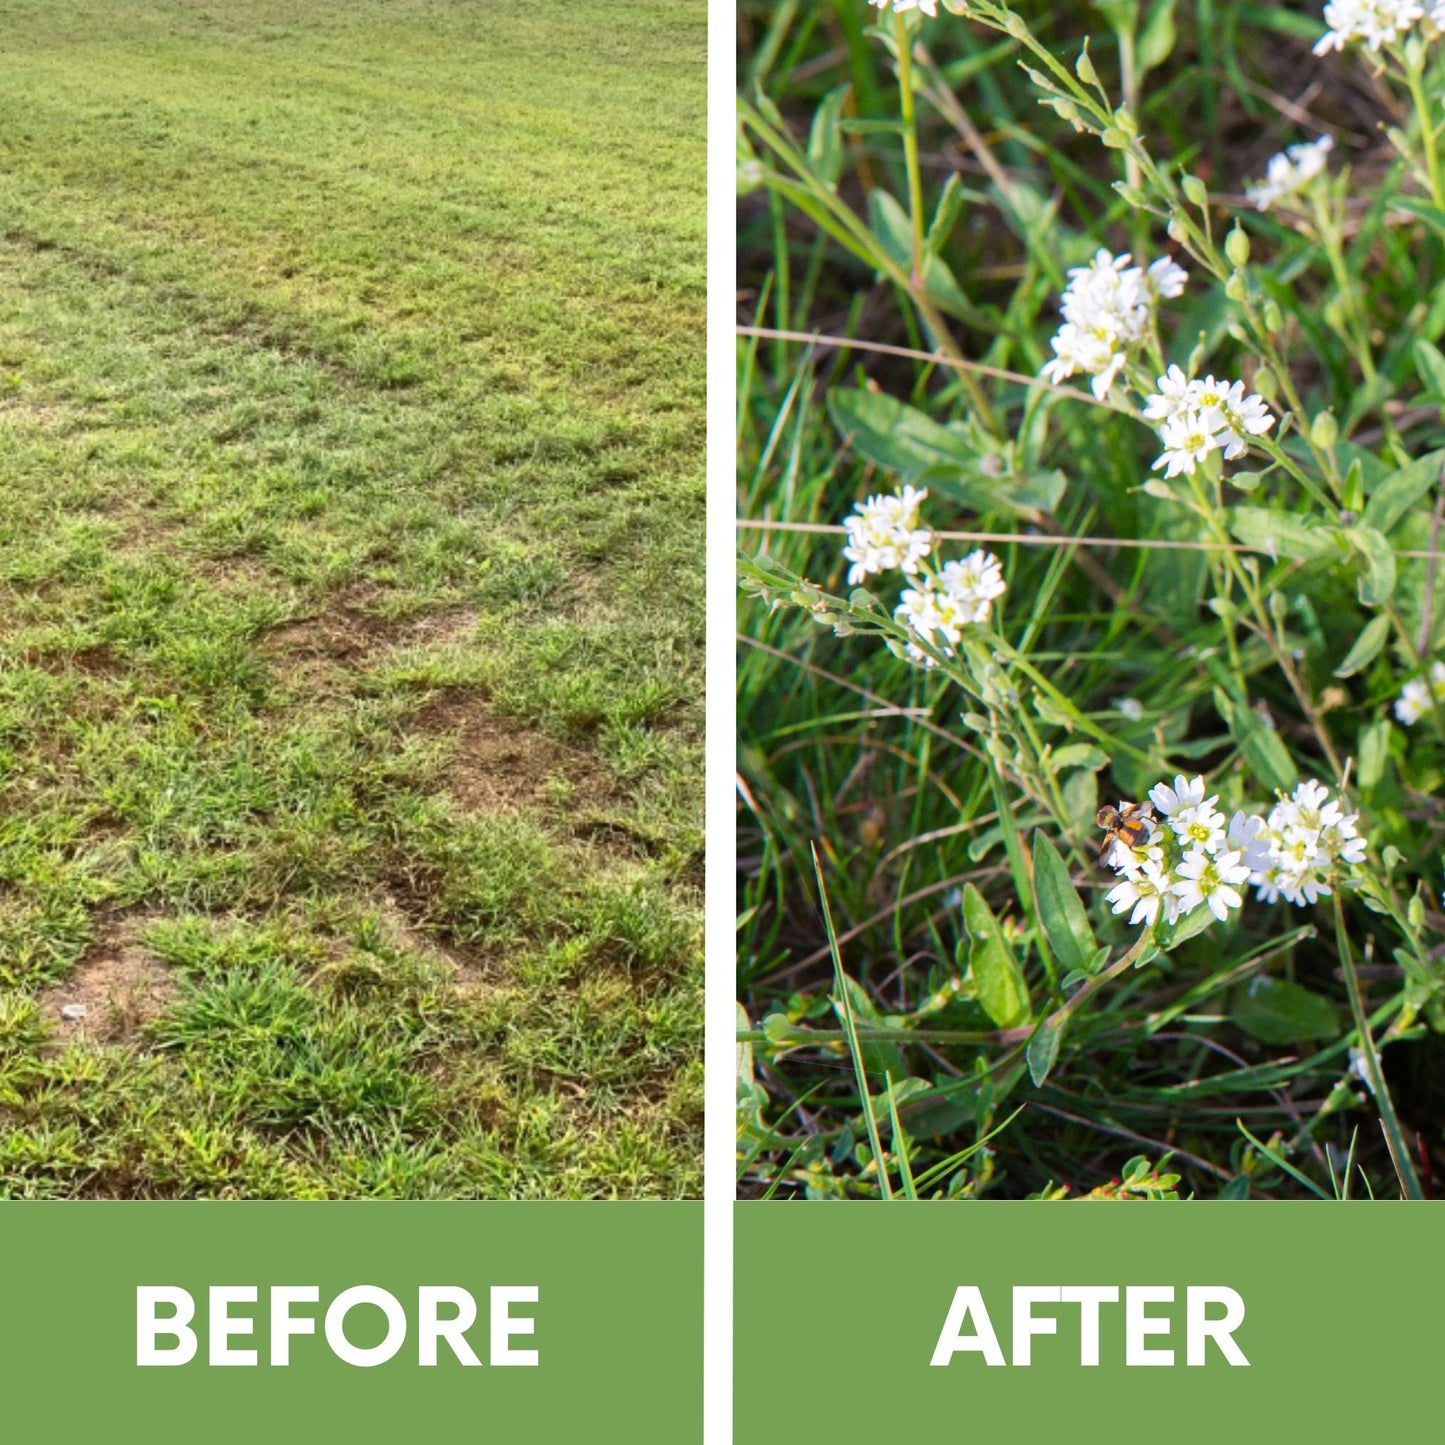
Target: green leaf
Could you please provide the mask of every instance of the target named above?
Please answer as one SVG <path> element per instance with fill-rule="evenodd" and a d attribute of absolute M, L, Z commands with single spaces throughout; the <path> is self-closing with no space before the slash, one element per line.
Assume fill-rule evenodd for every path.
<path fill-rule="evenodd" d="M 901 1048 L 892 1042 L 859 1039 L 859 1051 L 865 1072 L 870 1075 L 903 1077 L 906 1071 Z M 879 1015 L 873 1001 L 864 987 L 851 977 L 842 975 L 848 998 L 855 1020 L 886 1026 L 898 1024 L 897 1018 Z M 835 997 L 833 1001 L 834 1012 L 841 1024 L 847 1029 L 846 1014 L 841 1001 Z"/>
<path fill-rule="evenodd" d="M 1042 1086 L 1057 1060 L 1066 1014 L 1056 1019 L 1052 1016 L 1042 1021 L 1028 1042 L 1026 1053 L 1026 1058 L 1030 1076 L 1036 1086 Z"/>
<path fill-rule="evenodd" d="M 1034 887 L 1040 918 L 1058 963 L 1066 970 L 1086 970 L 1098 947 L 1089 924 L 1085 910 L 1071 881 L 1067 867 L 1049 839 L 1041 831 L 1034 834 L 1033 843 Z"/>
<path fill-rule="evenodd" d="M 850 437 L 854 452 L 911 482 L 934 469 L 973 470 L 979 462 L 978 452 L 963 434 L 934 422 L 932 418 L 885 393 L 866 390 L 832 390 L 828 396 L 828 408 L 834 424 L 843 435 Z"/>
<path fill-rule="evenodd" d="M 1139 71 L 1143 74 L 1163 63 L 1173 51 L 1177 37 L 1174 21 L 1175 0 L 1156 0 L 1138 42 L 1137 56 Z"/>
<path fill-rule="evenodd" d="M 1334 675 L 1339 678 L 1347 678 L 1359 672 L 1369 664 L 1380 651 L 1389 635 L 1390 621 L 1388 614 L 1381 613 L 1373 618 L 1361 632 L 1344 659 L 1335 670 Z"/>
<path fill-rule="evenodd" d="M 1078 834 L 1085 834 L 1093 827 L 1099 804 L 1098 778 L 1096 773 L 1087 769 L 1080 769 L 1070 773 L 1063 779 L 1061 791 L 1067 817 Z"/>
<path fill-rule="evenodd" d="M 1109 756 L 1093 743 L 1081 742 L 1066 745 L 1052 752 L 1049 759 L 1052 770 L 1057 774 L 1067 769 L 1077 767 L 1099 770 L 1109 762 Z"/>
<path fill-rule="evenodd" d="M 1255 977 L 1236 994 L 1229 1012 L 1233 1022 L 1252 1037 L 1269 1044 L 1284 1045 L 1301 1040 L 1333 1039 L 1339 1034 L 1339 1022 L 1335 1006 L 1328 1000 L 1293 982 L 1262 974 Z"/>
<path fill-rule="evenodd" d="M 964 202 L 964 193 L 958 173 L 954 172 L 949 177 L 943 189 L 925 239 L 925 244 L 930 253 L 939 254 L 946 243 L 956 223 Z"/>
<path fill-rule="evenodd" d="M 1387 718 L 1381 718 L 1362 730 L 1359 736 L 1358 749 L 1358 786 L 1363 793 L 1371 793 L 1382 779 L 1389 752 L 1391 725 Z"/>
<path fill-rule="evenodd" d="M 831 89 L 818 104 L 810 132 L 807 153 L 815 174 L 831 189 L 835 189 L 844 167 L 846 154 L 841 138 L 840 125 L 841 111 L 852 85 L 844 84 Z"/>
<path fill-rule="evenodd" d="M 963 910 L 965 926 L 970 942 L 968 968 L 980 1004 L 999 1028 L 1014 1028 L 1027 1021 L 1031 1013 L 1027 989 L 1021 970 L 993 913 L 973 884 L 967 884 L 964 891 Z"/>
<path fill-rule="evenodd" d="M 1333 529 L 1312 527 L 1284 512 L 1258 508 L 1236 507 L 1229 511 L 1229 529 L 1238 541 L 1273 558 L 1284 557 L 1310 559 L 1340 554 L 1338 536 Z"/>
<path fill-rule="evenodd" d="M 1217 921 L 1207 905 L 1200 904 L 1173 924 L 1161 924 L 1156 933 L 1161 950 L 1167 952 L 1200 933 Z M 1147 961 L 1141 958 L 1140 963 Z"/>
<path fill-rule="evenodd" d="M 1445 355 L 1428 339 L 1421 337 L 1414 341 L 1412 349 L 1417 371 L 1429 393 L 1439 399 L 1445 399 Z"/>
<path fill-rule="evenodd" d="M 858 455 L 910 483 L 923 484 L 965 507 L 984 512 L 1005 506 L 1026 516 L 1055 509 L 1066 482 L 1061 472 L 1036 472 L 1016 476 L 988 474 L 983 468 L 984 455 L 959 424 L 943 425 L 886 393 L 860 389 L 836 389 L 828 394 L 827 405 L 834 424 Z"/>
<path fill-rule="evenodd" d="M 1237 743 L 1250 770 L 1262 786 L 1271 791 L 1292 789 L 1298 780 L 1298 773 L 1293 761 L 1278 734 L 1248 706 L 1237 702 L 1220 688 L 1215 688 L 1213 694 L 1216 709 Z"/>
<path fill-rule="evenodd" d="M 1403 468 L 1392 473 L 1372 488 L 1361 519 L 1363 524 L 1382 533 L 1389 533 L 1440 479 L 1445 462 L 1445 450 L 1437 450 L 1413 461 Z"/>
<path fill-rule="evenodd" d="M 1345 539 L 1363 562 L 1363 571 L 1359 581 L 1359 596 L 1362 603 L 1368 606 L 1381 606 L 1388 602 L 1394 591 L 1397 575 L 1396 561 L 1393 548 L 1382 532 L 1368 526 L 1356 526 L 1345 530 Z"/>
<path fill-rule="evenodd" d="M 1421 198 L 1401 195 L 1391 196 L 1391 205 L 1397 208 L 1411 213 L 1424 220 L 1441 235 L 1445 237 L 1445 214 L 1429 202 Z"/>

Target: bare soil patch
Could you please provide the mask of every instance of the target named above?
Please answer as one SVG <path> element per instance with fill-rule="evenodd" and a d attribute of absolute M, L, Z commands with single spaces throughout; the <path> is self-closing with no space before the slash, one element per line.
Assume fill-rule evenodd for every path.
<path fill-rule="evenodd" d="M 475 691 L 459 689 L 441 693 L 419 709 L 415 721 L 426 734 L 453 739 L 456 752 L 446 774 L 448 790 L 466 810 L 489 813 L 568 809 L 574 813 L 596 804 L 610 792 L 609 780 L 598 760 L 588 751 L 489 712 Z"/>
<path fill-rule="evenodd" d="M 36 998 L 58 1041 L 85 1039 L 94 1042 L 117 1043 L 133 1041 L 149 1021 L 159 1015 L 178 990 L 172 971 L 136 941 L 137 920 L 120 920 L 103 926 L 95 942 L 65 979 L 42 991 Z"/>
<path fill-rule="evenodd" d="M 338 673 L 353 674 L 370 668 L 384 652 L 394 649 L 443 646 L 464 636 L 476 627 L 477 611 L 469 607 L 446 608 L 408 620 L 391 619 L 368 607 L 368 598 L 358 595 L 338 598 L 313 615 L 272 629 L 262 641 L 262 649 L 287 687 L 325 690 L 336 683 Z"/>

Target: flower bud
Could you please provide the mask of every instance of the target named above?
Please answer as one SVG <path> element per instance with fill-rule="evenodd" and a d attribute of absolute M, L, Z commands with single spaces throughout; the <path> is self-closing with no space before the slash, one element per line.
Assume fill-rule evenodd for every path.
<path fill-rule="evenodd" d="M 1182 186 L 1185 196 L 1190 202 L 1201 209 L 1206 208 L 1208 201 L 1208 193 L 1206 185 L 1198 176 L 1187 174 L 1183 177 Z"/>
<path fill-rule="evenodd" d="M 1278 396 L 1278 382 L 1273 371 L 1268 366 L 1261 366 L 1256 370 L 1253 380 L 1253 390 L 1267 401 L 1272 401 Z"/>
<path fill-rule="evenodd" d="M 1247 298 L 1248 294 L 1248 286 L 1244 275 L 1240 270 L 1235 270 L 1226 281 L 1225 293 L 1229 300 L 1242 304 Z"/>
<path fill-rule="evenodd" d="M 1283 328 L 1283 317 L 1281 309 L 1273 297 L 1266 299 L 1264 306 L 1264 320 L 1267 328 L 1271 334 L 1278 334 Z"/>
<path fill-rule="evenodd" d="M 1076 75 L 1084 84 L 1098 86 L 1099 79 L 1088 53 L 1087 46 L 1080 53 L 1076 61 L 1075 67 Z"/>
<path fill-rule="evenodd" d="M 1225 242 L 1225 253 L 1232 265 L 1241 268 L 1247 265 L 1250 257 L 1250 242 L 1247 234 L 1237 223 L 1227 235 Z"/>
<path fill-rule="evenodd" d="M 1310 439 L 1315 446 L 1323 450 L 1328 450 L 1334 447 L 1338 439 L 1339 433 L 1338 423 L 1332 412 L 1324 411 L 1316 415 L 1311 425 Z"/>

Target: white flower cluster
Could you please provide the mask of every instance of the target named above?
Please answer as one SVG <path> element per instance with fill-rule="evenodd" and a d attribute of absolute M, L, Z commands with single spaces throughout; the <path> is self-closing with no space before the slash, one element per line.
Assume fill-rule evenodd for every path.
<path fill-rule="evenodd" d="M 896 569 L 912 575 L 932 548 L 932 532 L 918 526 L 921 505 L 929 493 L 906 484 L 898 494 L 870 496 L 843 522 L 849 538 L 842 555 L 853 564 L 848 575 L 849 585 L 855 585 L 871 574 Z"/>
<path fill-rule="evenodd" d="M 1413 725 L 1436 704 L 1445 705 L 1445 664 L 1437 661 L 1431 665 L 1429 683 L 1419 677 L 1406 682 L 1394 707 L 1395 716 L 1404 725 Z"/>
<path fill-rule="evenodd" d="M 920 588 L 904 590 L 894 618 L 949 657 L 961 640 L 963 628 L 968 625 L 986 622 L 994 600 L 1006 591 L 1000 562 L 989 552 L 979 549 L 961 560 L 948 562 L 935 575 L 928 577 Z M 916 661 L 931 667 L 933 661 L 917 645 L 909 643 L 909 655 Z"/>
<path fill-rule="evenodd" d="M 1181 296 L 1188 274 L 1168 257 L 1153 262 L 1147 269 L 1133 264 L 1130 254 L 1113 255 L 1101 248 L 1088 266 L 1071 269 L 1061 304 L 1064 323 L 1051 342 L 1055 357 L 1043 367 L 1041 375 L 1056 384 L 1079 372 L 1091 376 L 1094 395 L 1103 400 L 1133 351 L 1146 339 L 1152 324 L 1155 305 L 1159 299 Z"/>
<path fill-rule="evenodd" d="M 1260 212 L 1303 189 L 1326 169 L 1326 158 L 1334 144 L 1332 137 L 1325 135 L 1313 142 L 1296 144 L 1273 156 L 1268 163 L 1265 180 L 1246 186 L 1246 195 Z"/>
<path fill-rule="evenodd" d="M 1342 51 L 1350 42 L 1361 41 L 1377 52 L 1384 45 L 1395 43 L 1426 18 L 1436 29 L 1445 28 L 1445 0 L 1435 0 L 1427 6 L 1418 0 L 1330 0 L 1324 7 L 1323 18 L 1329 28 L 1313 48 L 1315 55 L 1323 55 L 1333 50 Z"/>
<path fill-rule="evenodd" d="M 1144 417 L 1158 425 L 1165 450 L 1154 464 L 1155 470 L 1163 466 L 1167 478 L 1183 473 L 1192 474 L 1212 451 L 1221 450 L 1225 460 L 1234 460 L 1245 453 L 1250 437 L 1265 434 L 1275 421 L 1262 397 L 1245 393 L 1243 382 L 1217 380 L 1212 375 L 1201 381 L 1188 378 L 1176 364 L 1157 380 L 1157 391 L 1145 400 Z"/>
<path fill-rule="evenodd" d="M 1129 924 L 1155 923 L 1162 909 L 1170 924 L 1203 904 L 1221 921 L 1244 901 L 1239 889 L 1250 881 L 1255 854 L 1251 853 L 1252 825 L 1260 823 L 1238 812 L 1227 822 L 1215 806 L 1217 795 L 1205 797 L 1203 777 L 1188 780 L 1179 774 L 1172 788 L 1162 782 L 1150 791 L 1150 799 L 1160 817 L 1149 819 L 1149 837 L 1136 849 L 1116 840 L 1103 860 L 1123 878 L 1106 896 L 1116 915 L 1132 909 Z"/>
<path fill-rule="evenodd" d="M 869 3 L 881 10 L 887 10 L 891 7 L 896 13 L 902 13 L 916 9 L 931 17 L 935 17 L 937 13 L 937 0 L 869 0 Z"/>
<path fill-rule="evenodd" d="M 921 507 L 929 493 L 905 484 L 898 493 L 867 497 L 844 522 L 848 539 L 842 554 L 851 564 L 847 579 L 853 585 L 873 574 L 896 570 L 919 581 L 903 592 L 893 616 L 920 638 L 948 656 L 959 643 L 965 626 L 987 622 L 993 602 L 1006 591 L 1001 565 L 994 555 L 981 549 L 935 568 L 927 561 L 933 551 L 934 533 L 919 524 Z M 917 644 L 909 643 L 909 656 L 927 667 L 934 662 Z"/>
<path fill-rule="evenodd" d="M 1149 819 L 1149 837 L 1136 849 L 1116 841 L 1104 860 L 1123 880 L 1106 895 L 1116 915 L 1130 910 L 1130 925 L 1155 923 L 1161 911 L 1170 923 L 1204 905 L 1221 921 L 1243 904 L 1242 886 L 1252 884 L 1260 901 L 1273 902 L 1281 898 L 1301 906 L 1331 892 L 1330 882 L 1364 859 L 1367 844 L 1358 834 L 1356 814 L 1346 815 L 1322 784 L 1312 780 L 1299 784 L 1289 798 L 1281 798 L 1265 817 L 1237 811 L 1227 820 L 1215 806 L 1218 795 L 1206 797 L 1202 776 L 1189 781 L 1180 774 L 1172 787 L 1160 782 L 1148 795 L 1159 817 Z"/>
<path fill-rule="evenodd" d="M 1251 879 L 1262 902 L 1276 902 L 1281 896 L 1300 907 L 1332 892 L 1329 881 L 1345 867 L 1364 861 L 1366 841 L 1358 835 L 1358 814 L 1345 815 L 1338 801 L 1331 800 L 1328 788 L 1314 780 L 1299 783 L 1292 795 L 1277 802 L 1253 838 L 1266 854 L 1262 863 L 1256 863 Z"/>

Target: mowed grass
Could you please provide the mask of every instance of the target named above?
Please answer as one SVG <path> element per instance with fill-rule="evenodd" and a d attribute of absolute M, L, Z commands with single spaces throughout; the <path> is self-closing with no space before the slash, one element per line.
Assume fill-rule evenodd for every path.
<path fill-rule="evenodd" d="M 699 1192 L 701 1109 L 701 753 L 705 11 L 698 1 L 202 4 L 40 0 L 4 6 L 0 72 L 0 1192 L 13 1196 L 679 1196 Z"/>

